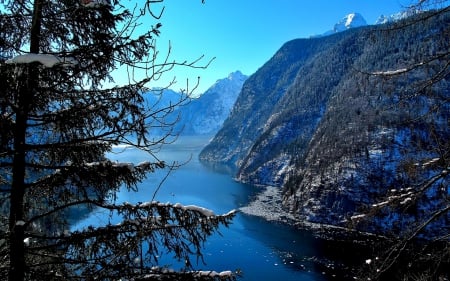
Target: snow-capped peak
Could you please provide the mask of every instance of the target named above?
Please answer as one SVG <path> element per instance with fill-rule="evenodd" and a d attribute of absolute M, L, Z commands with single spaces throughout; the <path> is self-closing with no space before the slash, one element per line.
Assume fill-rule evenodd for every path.
<path fill-rule="evenodd" d="M 406 11 L 401 12 L 391 15 L 387 16 L 383 15 L 380 16 L 375 23 L 375 25 L 382 24 L 390 23 L 391 22 L 395 22 L 409 17 L 413 15 L 417 14 L 421 12 L 420 10 L 415 10 L 411 9 Z"/>
<path fill-rule="evenodd" d="M 351 13 L 344 17 L 344 18 L 334 25 L 333 31 L 335 32 L 339 32 L 344 31 L 348 29 L 367 25 L 366 21 L 361 14 L 357 13 Z"/>
<path fill-rule="evenodd" d="M 342 19 L 334 25 L 333 29 L 326 32 L 320 35 L 317 35 L 311 36 L 312 38 L 326 36 L 340 32 L 353 28 L 359 27 L 368 25 L 366 21 L 362 15 L 358 13 L 352 13 L 347 15 Z"/>

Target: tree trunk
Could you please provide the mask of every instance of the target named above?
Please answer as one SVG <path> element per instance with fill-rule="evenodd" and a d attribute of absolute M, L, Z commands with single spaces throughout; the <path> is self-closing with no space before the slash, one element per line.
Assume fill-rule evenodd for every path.
<path fill-rule="evenodd" d="M 24 200 L 25 184 L 25 147 L 26 117 L 24 111 L 19 109 L 16 113 L 16 126 L 14 134 L 14 146 L 13 173 L 13 177 L 11 190 L 9 223 L 10 237 L 10 258 L 9 281 L 19 281 L 24 280 L 25 264 L 24 232 L 24 208 L 23 204 Z M 24 99 L 24 91 L 21 91 L 19 98 L 19 106 Z"/>
<path fill-rule="evenodd" d="M 10 256 L 9 281 L 23 281 L 25 277 L 26 266 L 24 241 L 25 237 L 24 233 L 25 227 L 24 204 L 26 169 L 26 136 L 28 115 L 36 86 L 38 77 L 33 65 L 28 65 L 26 73 L 27 75 L 22 83 L 18 92 L 14 137 L 14 153 L 12 173 L 13 173 L 12 180 L 10 204 L 9 224 Z M 42 5 L 44 0 L 35 0 L 31 31 L 30 32 L 30 53 L 39 53 L 40 45 L 41 22 L 42 14 Z"/>

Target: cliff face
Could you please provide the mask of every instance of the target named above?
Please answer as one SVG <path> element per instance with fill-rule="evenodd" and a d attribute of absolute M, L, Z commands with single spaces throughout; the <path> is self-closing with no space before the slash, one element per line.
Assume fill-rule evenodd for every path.
<path fill-rule="evenodd" d="M 318 39 L 301 39 L 292 41 L 287 43 L 263 66 L 245 82 L 233 108 L 230 115 L 225 121 L 222 128 L 216 135 L 213 141 L 202 151 L 200 158 L 206 161 L 213 162 L 219 162 L 237 166 L 242 166 L 244 160 L 249 154 L 252 147 L 259 138 L 267 132 L 266 123 L 278 113 L 274 108 L 281 100 L 295 79 L 299 70 L 312 61 L 318 52 L 324 52 L 334 44 L 336 40 L 334 36 Z"/>
<path fill-rule="evenodd" d="M 224 121 L 228 116 L 239 94 L 243 84 L 247 77 L 239 71 L 235 71 L 225 78 L 217 80 L 208 90 L 197 98 L 188 98 L 185 94 L 168 89 L 152 91 L 146 94 L 147 104 L 159 112 L 155 116 L 159 119 L 154 122 L 152 131 L 153 135 L 158 136 L 167 134 L 171 134 L 184 136 L 201 135 L 212 136 L 220 129 Z M 161 122 L 172 126 L 162 126 Z M 167 108 L 166 111 L 161 109 Z"/>
<path fill-rule="evenodd" d="M 425 64 L 431 58 L 448 51 L 447 36 L 449 32 L 450 18 L 448 12 L 414 24 L 398 23 L 401 28 L 383 26 L 359 28 L 325 37 L 293 40 L 287 43 L 264 65 L 246 81 L 230 115 L 211 143 L 202 151 L 200 158 L 204 161 L 232 164 L 237 168 L 237 179 L 248 183 L 275 185 L 283 188 L 285 206 L 302 218 L 310 221 L 334 224 L 344 223 L 353 215 L 383 199 L 389 192 L 399 193 L 422 182 L 446 166 L 445 161 L 435 167 L 418 168 L 432 159 L 443 159 L 436 149 L 442 143 L 448 143 L 450 110 L 449 106 L 448 57 Z M 438 184 L 447 186 L 446 192 L 437 186 L 429 191 L 428 197 L 409 209 L 410 216 L 404 216 L 400 225 L 414 219 L 423 212 L 433 210 L 435 204 L 448 190 L 448 178 Z M 386 214 L 372 228 L 392 229 L 398 216 Z M 426 86 L 427 78 L 440 74 L 443 68 L 448 73 L 432 86 Z"/>
<path fill-rule="evenodd" d="M 180 108 L 180 122 L 176 125 L 182 132 L 183 135 L 214 135 L 221 127 L 224 121 L 228 116 L 239 94 L 243 84 L 247 77 L 247 76 L 238 71 L 232 73 L 227 77 L 219 80 L 214 84 L 204 93 L 198 98 L 194 99 L 188 104 Z"/>

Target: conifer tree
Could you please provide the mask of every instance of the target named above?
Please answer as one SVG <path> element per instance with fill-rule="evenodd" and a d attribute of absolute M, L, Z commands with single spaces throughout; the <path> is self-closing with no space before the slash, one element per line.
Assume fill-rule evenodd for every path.
<path fill-rule="evenodd" d="M 136 191 L 137 185 L 147 174 L 166 167 L 166 163 L 156 157 L 153 150 L 169 140 L 171 124 L 164 120 L 176 104 L 164 108 L 152 106 L 145 97 L 150 82 L 177 65 L 197 67 L 194 63 L 169 62 L 167 56 L 159 63 L 154 39 L 160 32 L 159 13 L 154 13 L 154 6 L 162 1 L 131 2 L 115 0 L 34 0 L 12 1 L 1 1 L 0 14 L 0 141 L 0 196 L 1 216 L 0 243 L 0 279 L 5 280 L 86 280 L 233 279 L 231 272 L 223 273 L 194 271 L 190 261 L 194 257 L 201 258 L 201 247 L 206 238 L 217 230 L 220 225 L 228 225 L 234 214 L 218 215 L 202 207 L 144 202 L 137 204 L 117 203 L 115 195 L 119 188 L 124 186 L 130 191 Z M 67 215 L 71 209 L 81 208 L 100 208 L 121 216 L 122 222 L 71 231 Z M 138 164 L 112 162 L 106 155 L 114 146 L 126 144 L 148 153 L 149 161 Z M 159 253 L 167 251 L 186 264 L 186 269 L 176 272 L 168 270 L 158 264 Z M 130 83 L 124 86 L 115 86 L 111 74 L 117 67 L 129 68 Z M 167 134 L 159 138 L 149 138 L 152 127 L 167 127 Z M 156 23 L 141 34 L 136 34 L 145 18 L 151 18 Z M 131 76 L 135 69 L 145 73 L 141 79 Z"/>

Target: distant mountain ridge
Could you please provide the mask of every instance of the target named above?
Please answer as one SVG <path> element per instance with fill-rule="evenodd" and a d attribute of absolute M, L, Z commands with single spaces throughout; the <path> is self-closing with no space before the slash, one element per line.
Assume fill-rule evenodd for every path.
<path fill-rule="evenodd" d="M 368 24 L 364 17 L 359 13 L 355 12 L 349 14 L 344 17 L 334 25 L 332 29 L 321 34 L 316 35 L 312 35 L 311 38 L 315 38 L 324 36 L 328 36 L 336 33 L 345 31 L 354 28 L 363 27 L 368 25 Z M 374 25 L 377 25 L 391 23 L 399 21 L 415 15 L 420 13 L 423 11 L 415 10 L 408 10 L 406 11 L 397 13 L 390 15 L 382 15 L 375 21 Z"/>
<path fill-rule="evenodd" d="M 401 12 L 386 16 L 385 15 L 381 15 L 376 21 L 375 23 L 376 25 L 381 24 L 385 24 L 399 21 L 415 15 L 421 13 L 421 11 L 415 10 L 409 10 L 407 11 Z"/>
<path fill-rule="evenodd" d="M 198 98 L 194 99 L 187 105 L 180 108 L 180 123 L 175 126 L 180 129 L 182 135 L 214 135 L 221 127 L 224 121 L 229 115 L 234 104 L 247 77 L 239 71 L 235 71 L 225 78 L 219 80 L 214 84 Z"/>
<path fill-rule="evenodd" d="M 218 80 L 201 95 L 197 98 L 190 99 L 178 92 L 168 89 L 161 91 L 155 89 L 154 94 L 147 95 L 149 105 L 155 105 L 155 109 L 177 104 L 182 103 L 173 108 L 164 118 L 168 124 L 173 123 L 170 128 L 159 128 L 156 125 L 152 132 L 155 135 L 164 135 L 166 129 L 172 130 L 172 134 L 181 135 L 213 135 L 218 131 L 229 114 L 238 96 L 243 84 L 247 77 L 239 71 L 235 71 L 225 78 Z M 161 112 L 160 116 L 166 114 L 166 112 Z"/>

